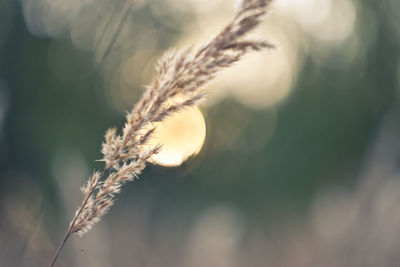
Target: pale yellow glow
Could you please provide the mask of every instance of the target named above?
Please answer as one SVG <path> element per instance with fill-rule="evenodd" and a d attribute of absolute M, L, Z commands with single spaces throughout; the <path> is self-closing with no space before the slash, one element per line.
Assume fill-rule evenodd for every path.
<path fill-rule="evenodd" d="M 156 128 L 156 132 L 148 145 L 152 147 L 159 144 L 163 146 L 160 152 L 152 157 L 152 161 L 157 164 L 171 167 L 180 165 L 191 156 L 197 154 L 200 150 L 204 142 L 206 134 L 206 127 L 203 115 L 198 108 L 192 108 L 176 114 L 163 122 L 155 124 Z"/>
<path fill-rule="evenodd" d="M 352 35 L 355 27 L 356 17 L 356 3 L 352 0 L 304 0 L 300 1 L 294 0 L 280 0 L 282 1 L 277 1 L 278 9 L 296 20 L 303 29 L 318 40 L 333 44 L 339 44 L 343 42 Z"/>
<path fill-rule="evenodd" d="M 206 13 L 213 12 L 225 1 L 219 0 L 211 0 L 213 1 L 207 0 L 168 0 L 168 3 L 175 7 L 175 8 L 183 10 L 187 12 L 188 11 L 193 12 L 194 9 L 196 13 Z M 233 2 L 232 5 L 233 7 Z"/>

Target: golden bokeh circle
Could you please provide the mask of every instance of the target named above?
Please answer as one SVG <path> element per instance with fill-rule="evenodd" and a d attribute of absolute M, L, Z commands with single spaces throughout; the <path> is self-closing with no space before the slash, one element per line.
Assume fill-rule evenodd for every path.
<path fill-rule="evenodd" d="M 171 167 L 180 165 L 187 159 L 192 156 L 197 154 L 200 151 L 205 139 L 206 133 L 206 126 L 204 118 L 201 111 L 196 106 L 175 114 L 164 121 L 153 124 L 155 126 L 156 130 L 148 144 L 151 148 L 157 145 L 162 145 L 161 151 L 153 156 L 151 159 L 153 163 L 164 166 Z"/>

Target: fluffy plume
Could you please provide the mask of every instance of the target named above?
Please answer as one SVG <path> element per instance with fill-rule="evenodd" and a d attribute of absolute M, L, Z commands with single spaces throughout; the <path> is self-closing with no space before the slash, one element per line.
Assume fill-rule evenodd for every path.
<path fill-rule="evenodd" d="M 82 190 L 83 194 L 83 202 L 76 212 L 58 252 L 53 260 L 52 267 L 66 240 L 74 233 L 83 234 L 90 230 L 95 223 L 99 221 L 112 205 L 116 196 L 121 190 L 122 185 L 140 175 L 150 158 L 160 150 L 160 145 L 148 150 L 148 141 L 154 132 L 152 123 L 163 121 L 168 117 L 186 108 L 194 106 L 204 100 L 205 95 L 203 91 L 204 86 L 210 81 L 223 69 L 229 67 L 249 52 L 274 47 L 267 41 L 258 41 L 245 39 L 245 35 L 257 26 L 266 12 L 266 8 L 272 0 L 244 0 L 240 2 L 236 15 L 232 21 L 216 36 L 195 51 L 191 46 L 178 52 L 174 50 L 167 53 L 158 61 L 156 78 L 146 89 L 142 97 L 135 107 L 126 116 L 126 123 L 120 135 L 114 127 L 106 132 L 105 140 L 102 146 L 103 159 L 105 166 L 103 173 L 95 172 Z"/>

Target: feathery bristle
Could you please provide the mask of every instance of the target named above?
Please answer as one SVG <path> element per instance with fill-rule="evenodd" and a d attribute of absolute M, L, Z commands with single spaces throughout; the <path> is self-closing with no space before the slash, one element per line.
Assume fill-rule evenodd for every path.
<path fill-rule="evenodd" d="M 159 122 L 189 107 L 193 107 L 206 98 L 202 88 L 222 70 L 231 66 L 249 52 L 275 47 L 267 41 L 256 41 L 244 38 L 246 34 L 257 26 L 266 12 L 266 8 L 273 0 L 243 0 L 240 4 L 236 16 L 220 33 L 196 51 L 191 47 L 179 51 L 173 50 L 166 53 L 159 61 L 157 67 L 157 74 L 151 85 L 147 86 L 143 96 L 137 104 L 126 116 L 126 122 L 121 134 L 117 134 L 117 130 L 113 127 L 107 131 L 102 146 L 103 161 L 105 161 L 105 168 L 102 174 L 95 172 L 82 190 L 84 198 L 71 223 L 64 242 L 73 232 L 81 235 L 89 231 L 111 207 L 117 194 L 120 193 L 122 185 L 138 176 L 144 170 L 146 163 L 151 162 L 151 157 L 160 151 L 161 145 L 150 149 L 146 146 L 154 133 L 155 129 L 151 124 L 155 122 Z"/>

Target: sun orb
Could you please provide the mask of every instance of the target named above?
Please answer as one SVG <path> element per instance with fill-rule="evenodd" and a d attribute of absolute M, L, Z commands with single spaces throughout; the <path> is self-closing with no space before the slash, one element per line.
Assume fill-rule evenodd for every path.
<path fill-rule="evenodd" d="M 161 151 L 153 156 L 152 156 L 151 160 L 156 164 L 168 167 L 172 167 L 181 165 L 186 160 L 190 157 L 199 153 L 204 142 L 206 134 L 206 126 L 204 118 L 200 110 L 196 106 L 175 114 L 169 118 L 162 122 L 158 122 L 154 124 L 156 130 L 148 144 L 151 148 L 157 145 L 162 145 Z"/>

